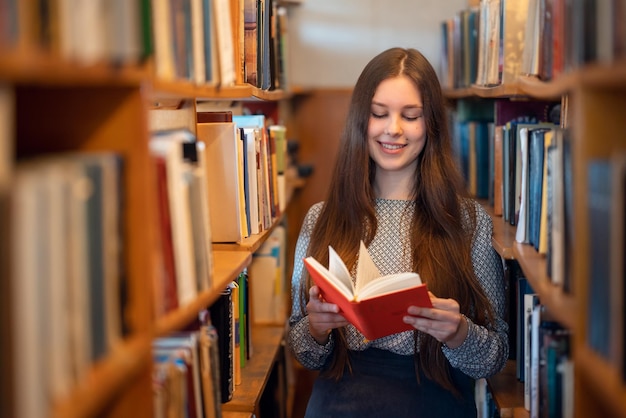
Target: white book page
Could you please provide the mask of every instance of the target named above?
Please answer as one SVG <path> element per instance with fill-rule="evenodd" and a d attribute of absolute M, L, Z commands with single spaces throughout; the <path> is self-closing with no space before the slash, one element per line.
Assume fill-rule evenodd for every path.
<path fill-rule="evenodd" d="M 340 279 L 335 275 L 333 274 L 320 263 L 312 257 L 307 257 L 306 260 L 309 264 L 313 268 L 320 273 L 320 275 L 326 278 L 328 282 L 347 298 L 349 300 L 353 300 L 353 288 L 350 280 L 350 284 L 347 284 L 344 280 Z"/>
<path fill-rule="evenodd" d="M 349 299 L 352 299 L 355 293 L 355 287 L 349 272 L 343 261 L 331 246 L 329 246 L 329 267 L 328 269 L 332 276 L 336 278 L 338 282 L 341 282 L 346 289 L 349 289 Z"/>
<path fill-rule="evenodd" d="M 371 297 L 393 292 L 399 290 L 418 286 L 422 284 L 420 276 L 416 273 L 412 272 L 403 273 L 388 275 L 381 277 L 376 280 L 369 283 L 361 288 L 358 294 L 357 300 L 363 300 Z"/>
<path fill-rule="evenodd" d="M 359 295 L 364 287 L 369 283 L 379 278 L 381 274 L 372 260 L 362 240 L 360 243 L 359 257 L 357 265 L 355 289 L 356 294 Z"/>

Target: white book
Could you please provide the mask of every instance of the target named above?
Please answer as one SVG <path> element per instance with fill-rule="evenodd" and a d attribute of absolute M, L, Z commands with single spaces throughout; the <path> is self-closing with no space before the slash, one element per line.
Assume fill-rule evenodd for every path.
<path fill-rule="evenodd" d="M 521 174 L 520 178 L 521 182 L 520 189 L 520 205 L 518 221 L 515 238 L 516 241 L 522 243 L 528 243 L 527 235 L 528 195 L 528 127 L 520 128 L 518 137 L 519 141 L 518 146 L 519 151 L 518 155 L 521 159 Z"/>
<path fill-rule="evenodd" d="M 203 215 L 202 220 L 203 233 L 208 267 L 208 278 L 201 280 L 201 286 L 199 290 L 208 290 L 212 285 L 212 281 L 214 264 L 212 244 L 212 236 L 210 220 L 211 216 L 209 205 L 208 184 L 206 177 L 206 166 L 207 162 L 206 149 L 206 144 L 199 140 L 197 143 L 198 165 L 195 171 L 200 187 L 201 203 L 200 210 Z"/>
<path fill-rule="evenodd" d="M 530 410 L 530 396 L 531 374 L 531 345 L 532 337 L 531 332 L 532 328 L 531 320 L 533 308 L 540 302 L 536 294 L 525 294 L 523 302 L 523 328 L 518 331 L 524 333 L 523 341 L 524 359 L 524 406 L 526 410 Z"/>
<path fill-rule="evenodd" d="M 169 198 L 169 205 L 171 220 L 179 305 L 182 306 L 197 298 L 197 282 L 194 259 L 190 209 L 189 205 L 190 171 L 183 161 L 183 142 L 192 142 L 193 140 L 190 132 L 183 130 L 175 130 L 155 133 L 150 141 L 150 150 L 155 155 L 159 155 L 165 158 L 166 164 L 167 186 Z"/>
<path fill-rule="evenodd" d="M 257 136 L 253 128 L 244 128 L 244 132 L 246 144 L 246 165 L 248 184 L 246 192 L 246 205 L 249 209 L 248 214 L 251 229 L 250 234 L 259 234 L 262 230 L 259 213 L 259 198 L 258 177 L 257 170 L 259 166 L 259 162 L 257 156 L 258 149 Z"/>
<path fill-rule="evenodd" d="M 530 418 L 539 418 L 539 411 L 540 391 L 539 384 L 540 380 L 539 375 L 540 342 L 539 338 L 540 334 L 539 332 L 542 310 L 542 305 L 538 304 L 533 307 L 531 315 L 531 335 L 530 358 L 530 375 L 525 377 L 530 380 L 529 392 L 530 400 L 529 410 L 530 412 Z"/>
<path fill-rule="evenodd" d="M 70 312 L 68 308 L 71 304 L 70 281 L 68 280 L 70 267 L 68 263 L 70 247 L 68 247 L 70 227 L 72 221 L 69 216 L 69 209 L 72 177 L 76 178 L 76 170 L 72 170 L 71 164 L 64 163 L 60 162 L 42 165 L 41 172 L 41 178 L 47 211 L 45 223 L 47 228 L 41 231 L 48 251 L 48 256 L 43 259 L 46 264 L 45 268 L 48 273 L 49 282 L 47 319 L 54 325 L 54 332 L 49 332 L 46 354 L 49 367 L 48 384 L 53 398 L 60 398 L 68 395 L 72 387 L 76 383 L 72 372 L 72 344 L 70 323 L 71 319 Z"/>
<path fill-rule="evenodd" d="M 218 58 L 219 64 L 220 84 L 224 86 L 229 86 L 234 84 L 236 79 L 234 41 L 234 35 L 232 25 L 232 21 L 230 4 L 230 0 L 213 0 L 214 18 L 212 22 L 216 27 Z"/>
<path fill-rule="evenodd" d="M 43 348 L 49 343 L 46 338 L 46 294 L 48 289 L 46 281 L 41 276 L 46 274 L 41 260 L 45 258 L 46 244 L 41 233 L 45 230 L 45 201 L 40 176 L 32 169 L 27 169 L 22 166 L 17 169 L 13 179 L 12 208 L 11 242 L 12 286 L 12 318 L 19 318 L 19 322 L 14 323 L 13 332 L 13 386 L 15 416 L 24 417 L 46 417 L 50 400 L 47 389 L 48 377 L 47 359 Z"/>
<path fill-rule="evenodd" d="M 203 0 L 191 0 L 191 25 L 192 47 L 192 67 L 193 81 L 197 84 L 204 84 L 206 81 L 206 66 L 207 60 L 205 54 L 205 30 L 203 4 Z"/>
<path fill-rule="evenodd" d="M 540 2 L 543 0 L 528 0 L 528 16 L 526 20 L 525 34 L 524 37 L 522 59 L 522 63 L 520 72 L 524 75 L 539 75 L 539 69 L 540 33 L 542 15 L 540 9 Z"/>
<path fill-rule="evenodd" d="M 486 26 L 487 48 L 486 55 L 484 85 L 496 85 L 500 84 L 499 68 L 501 41 L 500 32 L 501 34 L 501 0 L 486 0 Z"/>

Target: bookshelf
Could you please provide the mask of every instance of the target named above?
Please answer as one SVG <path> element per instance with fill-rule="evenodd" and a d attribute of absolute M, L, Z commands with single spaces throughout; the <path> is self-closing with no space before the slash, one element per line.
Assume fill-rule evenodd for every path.
<path fill-rule="evenodd" d="M 626 64 L 622 50 L 611 60 L 579 62 L 549 80 L 543 80 L 533 76 L 519 75 L 512 82 L 492 87 L 470 85 L 445 88 L 444 93 L 452 102 L 470 99 L 497 99 L 523 102 L 549 100 L 560 100 L 563 107 L 562 122 L 571 134 L 573 200 L 572 245 L 573 251 L 566 260 L 571 269 L 571 292 L 564 290 L 562 286 L 553 283 L 547 273 L 546 256 L 534 249 L 532 245 L 515 242 L 516 227 L 504 221 L 503 217 L 495 215 L 487 200 L 481 202 L 492 218 L 494 225 L 493 246 L 505 261 L 516 263 L 553 318 L 571 333 L 570 359 L 573 364 L 573 395 L 569 407 L 575 417 L 599 416 L 626 417 L 626 378 L 624 372 L 624 308 L 623 289 L 618 303 L 611 299 L 612 309 L 610 323 L 592 322 L 590 289 L 601 284 L 602 277 L 594 276 L 590 268 L 592 261 L 592 244 L 590 200 L 591 191 L 588 185 L 588 171 L 591 164 L 598 159 L 609 160 L 613 156 L 626 152 L 626 124 L 623 115 L 626 110 Z M 509 361 L 505 369 L 489 379 L 489 384 L 501 416 L 527 417 L 531 414 L 524 407 L 523 398 L 520 394 L 520 383 L 515 376 L 515 362 Z M 589 333 L 595 327 L 608 327 L 611 345 L 617 340 L 620 347 L 617 354 L 604 355 L 590 346 Z M 606 250 L 623 261 L 623 244 L 607 244 Z M 623 276 L 611 279 L 610 292 L 615 292 L 616 281 L 620 282 L 617 291 L 625 284 Z"/>
<path fill-rule="evenodd" d="M 154 53 L 150 40 L 138 38 L 140 32 L 159 30 L 160 24 L 151 20 L 150 1 L 121 2 L 114 7 L 135 8 L 135 19 L 126 20 L 135 35 L 119 35 L 129 27 L 117 25 L 118 34 L 92 20 L 94 31 L 101 30 L 105 37 L 138 46 L 133 55 L 122 58 L 104 53 L 91 60 L 67 52 L 67 39 L 57 32 L 45 32 L 49 28 L 63 29 L 58 12 L 46 14 L 35 1 L 11 2 L 15 7 L 1 12 L 16 25 L 14 32 L 4 27 L 0 31 L 0 109 L 3 113 L 0 133 L 0 271 L 3 278 L 0 287 L 0 336 L 2 341 L 0 367 L 4 373 L 0 381 L 0 416 L 59 417 L 63 418 L 153 416 L 152 371 L 152 343 L 154 339 L 184 328 L 197 317 L 198 312 L 216 301 L 222 289 L 250 264 L 254 253 L 268 237 L 268 232 L 251 239 L 253 243 L 213 249 L 212 285 L 189 303 L 176 310 L 156 316 L 153 296 L 161 259 L 155 185 L 156 175 L 149 148 L 151 130 L 178 124 L 194 128 L 197 100 L 208 100 L 225 103 L 249 101 L 279 102 L 290 98 L 287 90 L 267 90 L 245 83 L 224 86 L 218 83 L 199 85 L 184 78 L 164 79 L 155 76 Z M 25 328 L 22 315 L 38 302 L 52 303 L 43 295 L 25 292 L 20 285 L 22 268 L 14 255 L 14 242 L 23 233 L 14 225 L 18 209 L 13 197 L 13 185 L 24 161 L 75 152 L 114 152 L 123 160 L 121 179 L 121 202 L 120 262 L 124 278 L 123 320 L 126 331 L 119 341 L 102 356 L 91 362 L 86 370 L 61 395 L 49 395 L 49 384 L 35 384 L 47 375 L 45 352 L 45 348 L 35 351 L 24 344 L 35 333 Z M 259 404 L 276 364 L 283 368 L 283 326 L 260 326 L 253 329 L 255 355 L 244 373 L 242 385 L 231 406 L 225 407 L 223 416 L 235 418 L 258 416 Z M 63 11 L 74 23 L 85 18 L 76 11 Z M 232 32 L 233 41 L 244 35 Z M 51 324 L 52 333 L 58 331 L 58 324 Z M 225 2 L 234 9 L 238 1 Z M 64 248 L 68 242 L 60 241 L 57 245 Z M 43 263 L 42 259 L 34 259 L 31 264 Z M 37 276 L 32 285 L 41 285 Z"/>

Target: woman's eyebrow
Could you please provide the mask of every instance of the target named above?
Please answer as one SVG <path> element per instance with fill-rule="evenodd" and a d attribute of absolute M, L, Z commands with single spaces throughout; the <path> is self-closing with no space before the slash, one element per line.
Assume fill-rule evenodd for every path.
<path fill-rule="evenodd" d="M 403 106 L 403 109 L 423 109 L 423 105 L 417 104 L 411 104 Z M 377 102 L 373 101 L 372 104 L 372 106 L 379 106 L 384 108 L 388 108 L 388 106 L 382 103 Z"/>

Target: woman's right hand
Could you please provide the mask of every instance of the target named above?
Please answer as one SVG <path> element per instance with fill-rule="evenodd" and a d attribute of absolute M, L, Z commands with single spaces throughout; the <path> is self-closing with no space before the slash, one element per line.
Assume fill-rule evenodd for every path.
<path fill-rule="evenodd" d="M 323 299 L 317 286 L 312 286 L 309 291 L 309 301 L 306 307 L 309 319 L 309 329 L 312 336 L 320 345 L 324 345 L 328 342 L 329 335 L 332 329 L 342 327 L 348 325 L 348 321 L 339 313 L 339 308 L 336 304 L 328 303 Z"/>

